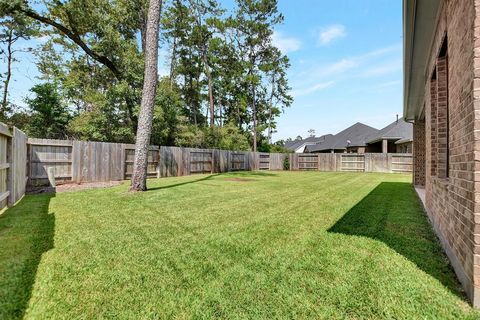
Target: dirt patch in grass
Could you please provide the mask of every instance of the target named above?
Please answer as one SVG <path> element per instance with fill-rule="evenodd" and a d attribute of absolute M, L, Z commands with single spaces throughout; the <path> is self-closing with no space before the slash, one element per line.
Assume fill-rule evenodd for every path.
<path fill-rule="evenodd" d="M 28 190 L 28 194 L 50 193 L 54 192 L 58 193 L 78 191 L 81 190 L 101 188 L 106 188 L 115 186 L 120 185 L 123 181 L 111 181 L 107 182 L 101 182 L 81 183 L 82 184 L 75 183 L 69 183 L 58 185 L 54 188 L 47 186 L 33 187 Z"/>
<path fill-rule="evenodd" d="M 242 182 L 247 182 L 254 181 L 254 179 L 242 178 L 226 178 L 223 180 L 227 181 Z"/>

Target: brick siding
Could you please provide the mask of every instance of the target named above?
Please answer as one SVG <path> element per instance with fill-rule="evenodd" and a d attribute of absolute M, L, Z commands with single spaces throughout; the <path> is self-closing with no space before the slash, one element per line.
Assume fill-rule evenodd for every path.
<path fill-rule="evenodd" d="M 426 163 L 425 152 L 425 137 L 426 133 L 425 128 L 425 119 L 415 121 L 413 128 L 413 171 L 414 185 L 419 186 L 425 186 Z"/>
<path fill-rule="evenodd" d="M 428 80 L 425 84 L 424 109 L 425 125 L 422 124 L 422 119 L 416 119 L 414 129 L 414 182 L 421 185 L 425 181 L 427 213 L 466 292 L 475 306 L 480 307 L 480 0 L 444 0 L 440 14 L 428 62 L 427 75 Z M 446 56 L 440 53 L 444 39 L 448 41 L 448 52 Z M 421 141 L 422 132 L 424 132 L 425 142 Z M 420 149 L 425 145 L 425 151 Z"/>

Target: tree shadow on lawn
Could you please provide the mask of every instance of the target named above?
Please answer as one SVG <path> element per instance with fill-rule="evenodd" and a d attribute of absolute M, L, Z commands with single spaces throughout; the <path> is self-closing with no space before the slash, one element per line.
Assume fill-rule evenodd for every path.
<path fill-rule="evenodd" d="M 220 175 L 218 174 L 213 174 L 194 180 L 189 180 L 184 182 L 176 183 L 168 185 L 150 188 L 147 188 L 147 191 L 152 191 L 166 189 L 173 188 L 185 185 L 192 184 L 200 182 L 209 180 L 216 176 Z"/>
<path fill-rule="evenodd" d="M 54 247 L 54 238 L 55 218 L 53 213 L 49 212 L 49 205 L 51 198 L 55 197 L 55 193 L 45 193 L 45 194 L 25 196 L 17 205 L 6 210 L 0 217 L 0 319 L 19 319 L 23 318 L 30 299 L 38 267 L 43 254 Z"/>
<path fill-rule="evenodd" d="M 213 178 L 219 176 L 232 177 L 247 177 L 251 176 L 253 177 L 257 176 L 266 177 L 275 177 L 279 175 L 275 173 L 266 172 L 262 172 L 254 171 L 256 172 L 248 171 L 234 171 L 236 172 L 231 172 L 211 174 L 198 179 L 185 181 L 185 182 L 176 183 L 157 187 L 147 188 L 147 191 L 153 191 L 173 188 L 177 187 L 209 180 Z"/>
<path fill-rule="evenodd" d="M 413 263 L 424 272 L 435 278 L 452 292 L 463 299 L 465 297 L 445 254 L 429 223 L 420 203 L 411 184 L 398 182 L 382 182 L 364 198 L 346 213 L 328 232 L 365 237 L 381 241 Z"/>

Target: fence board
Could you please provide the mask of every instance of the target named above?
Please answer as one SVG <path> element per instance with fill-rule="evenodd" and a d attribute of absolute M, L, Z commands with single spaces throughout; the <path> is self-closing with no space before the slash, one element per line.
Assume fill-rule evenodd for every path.
<path fill-rule="evenodd" d="M 28 175 L 30 185 L 42 185 L 48 183 L 47 171 L 50 166 L 54 168 L 55 179 L 59 182 L 72 181 L 72 152 L 73 142 L 68 140 L 40 139 L 32 139 L 31 137 L 28 141 L 28 147 L 29 153 L 28 157 L 29 161 Z"/>
<path fill-rule="evenodd" d="M 10 198 L 9 203 L 12 205 L 22 198 L 25 193 L 26 186 L 27 180 L 27 138 L 25 134 L 17 128 L 13 128 L 12 147 L 12 155 L 11 159 L 12 161 L 11 168 L 12 184 L 12 188 L 10 191 Z"/>
<path fill-rule="evenodd" d="M 7 158 L 7 151 L 10 137 L 11 137 L 7 126 L 1 123 L 0 124 L 0 166 L 1 164 L 0 171 L 0 210 L 7 205 L 7 199 L 9 195 L 9 190 L 8 192 L 7 186 L 8 172 L 10 165 Z"/>
<path fill-rule="evenodd" d="M 372 153 L 358 154 L 336 153 L 320 153 L 318 154 L 290 154 L 290 170 L 308 170 L 331 171 L 366 172 L 407 173 L 412 172 L 412 154 L 394 154 Z"/>

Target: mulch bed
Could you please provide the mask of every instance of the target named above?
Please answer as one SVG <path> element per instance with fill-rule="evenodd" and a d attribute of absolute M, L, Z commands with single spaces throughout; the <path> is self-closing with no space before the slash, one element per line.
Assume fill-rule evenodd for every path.
<path fill-rule="evenodd" d="M 55 193 L 70 192 L 89 189 L 102 188 L 106 188 L 116 186 L 122 184 L 122 181 L 111 181 L 109 182 L 102 182 L 80 183 L 82 184 L 74 183 L 70 183 L 58 185 L 54 188 L 48 186 L 30 187 L 27 191 L 28 194 L 51 193 Z"/>

